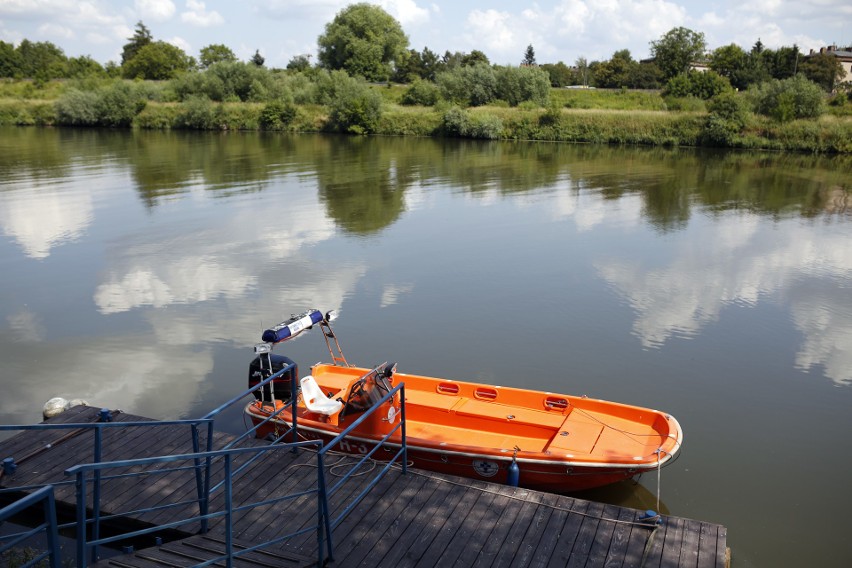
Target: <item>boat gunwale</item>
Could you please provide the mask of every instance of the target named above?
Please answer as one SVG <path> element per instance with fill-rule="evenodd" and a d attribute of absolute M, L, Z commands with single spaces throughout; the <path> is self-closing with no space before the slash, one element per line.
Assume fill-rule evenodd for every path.
<path fill-rule="evenodd" d="M 660 448 L 666 455 L 660 459 L 647 459 L 628 461 L 605 461 L 590 456 L 587 462 L 581 458 L 567 459 L 556 454 L 549 457 L 536 458 L 508 455 L 512 450 L 492 448 L 495 453 L 484 453 L 475 450 L 467 451 L 461 448 L 481 448 L 481 446 L 467 446 L 460 444 L 449 446 L 440 446 L 425 438 L 407 436 L 407 445 L 423 452 L 438 454 L 450 454 L 459 456 L 511 462 L 514 458 L 518 463 L 577 467 L 649 470 L 664 466 L 675 458 L 682 444 L 682 431 L 676 419 L 670 415 L 662 415 L 675 424 L 676 431 L 681 433 L 680 439 L 668 434 Z M 336 436 L 338 432 L 334 425 L 300 416 L 298 420 L 298 427 L 319 435 Z M 348 440 L 374 444 L 381 439 L 381 435 L 374 438 L 348 434 Z M 263 414 L 254 414 L 250 409 L 257 408 L 257 401 L 251 401 L 246 406 L 244 412 L 251 417 L 262 418 Z M 285 419 L 271 418 L 271 422 L 291 427 L 291 423 Z M 668 440 L 674 440 L 674 447 L 671 452 L 662 449 Z M 384 445 L 399 448 L 401 444 L 388 441 Z M 546 455 L 541 451 L 527 451 L 527 453 Z M 311 426 L 310 423 L 327 427 Z M 412 444 L 411 440 L 418 441 Z M 658 454 L 656 450 L 652 455 Z"/>

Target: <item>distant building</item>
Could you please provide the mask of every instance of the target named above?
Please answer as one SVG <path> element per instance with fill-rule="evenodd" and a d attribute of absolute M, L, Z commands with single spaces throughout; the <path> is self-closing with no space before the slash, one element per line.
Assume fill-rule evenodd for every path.
<path fill-rule="evenodd" d="M 852 46 L 839 48 L 835 45 L 820 48 L 818 52 L 812 49 L 810 51 L 809 55 L 805 56 L 807 58 L 818 54 L 825 54 L 832 55 L 839 60 L 843 68 L 845 74 L 840 80 L 840 82 L 852 82 Z"/>

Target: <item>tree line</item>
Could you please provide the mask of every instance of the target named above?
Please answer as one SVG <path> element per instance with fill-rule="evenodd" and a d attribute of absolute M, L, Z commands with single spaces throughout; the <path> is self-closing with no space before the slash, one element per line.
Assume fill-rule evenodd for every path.
<path fill-rule="evenodd" d="M 306 104 L 326 107 L 330 127 L 348 133 L 375 133 L 383 111 L 383 97 L 370 83 L 406 85 L 399 103 L 440 109 L 443 131 L 451 135 L 482 138 L 501 137 L 501 123 L 494 116 L 472 115 L 463 109 L 484 106 L 547 108 L 542 124 L 548 127 L 561 123 L 561 108 L 552 88 L 570 85 L 622 89 L 661 89 L 668 109 L 709 110 L 704 139 L 729 146 L 746 127 L 750 111 L 782 121 L 819 116 L 824 109 L 825 91 L 834 90 L 843 71 L 837 59 L 826 53 L 805 58 L 795 46 L 769 50 L 758 40 L 749 52 L 733 44 L 709 52 L 704 35 L 680 26 L 651 42 L 651 59 L 639 62 L 625 49 L 616 51 L 609 60 L 589 62 L 581 56 L 573 64 L 538 64 L 532 44 L 527 47 L 517 65 L 493 65 L 482 51 L 436 53 L 426 47 L 421 51 L 413 50 L 399 22 L 378 6 L 363 3 L 350 5 L 338 12 L 319 37 L 317 61 L 313 66 L 308 55 L 294 56 L 284 69 L 268 69 L 258 49 L 248 61 L 240 61 L 230 47 L 214 43 L 201 49 L 196 59 L 168 42 L 158 41 L 141 20 L 123 48 L 120 61 L 101 65 L 87 56 L 68 58 L 61 49 L 49 42 L 22 41 L 17 47 L 0 41 L 0 77 L 33 78 L 36 85 L 53 79 L 73 79 L 54 105 L 58 124 L 105 126 L 130 126 L 148 103 L 181 103 L 179 108 L 161 110 L 162 127 L 215 128 L 221 123 L 213 104 L 239 102 L 265 104 L 253 124 L 263 129 L 286 129 Z M 152 80 L 158 83 L 122 82 L 118 78 Z M 842 107 L 847 101 L 842 91 L 833 100 Z M 701 101 L 700 108 L 691 106 L 690 100 Z"/>

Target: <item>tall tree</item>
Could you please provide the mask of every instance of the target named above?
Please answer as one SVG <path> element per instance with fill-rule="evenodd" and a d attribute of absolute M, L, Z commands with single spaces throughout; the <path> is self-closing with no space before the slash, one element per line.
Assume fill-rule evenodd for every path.
<path fill-rule="evenodd" d="M 218 62 L 236 62 L 237 58 L 233 51 L 228 47 L 222 44 L 212 44 L 202 48 L 201 47 L 199 61 L 202 68 L 205 69 Z"/>
<path fill-rule="evenodd" d="M 461 66 L 473 66 L 481 64 L 489 65 L 490 61 L 489 60 L 485 53 L 479 50 L 474 50 L 467 54 L 463 55 L 461 59 Z"/>
<path fill-rule="evenodd" d="M 706 49 L 706 42 L 704 34 L 682 27 L 677 27 L 664 34 L 659 40 L 651 42 L 651 52 L 657 65 L 663 73 L 665 80 L 690 70 L 691 63 L 703 60 Z"/>
<path fill-rule="evenodd" d="M 265 63 L 265 59 L 260 53 L 258 48 L 255 53 L 249 61 L 258 67 L 262 67 Z"/>
<path fill-rule="evenodd" d="M 378 6 L 365 3 L 351 4 L 339 12 L 332 21 L 327 24 L 324 32 L 318 39 L 318 59 L 321 66 L 331 70 L 342 69 L 352 76 L 359 75 L 370 81 L 386 80 L 390 78 L 397 62 L 403 61 L 407 54 L 408 40 L 399 22 Z"/>
<path fill-rule="evenodd" d="M 579 77 L 581 86 L 588 86 L 589 74 L 589 64 L 587 58 L 583 56 L 581 56 L 576 59 L 575 63 L 575 67 L 577 70 Z"/>
<path fill-rule="evenodd" d="M 536 65 L 536 61 L 534 49 L 531 43 L 530 45 L 527 46 L 522 62 L 522 65 L 532 66 Z"/>
<path fill-rule="evenodd" d="M 22 73 L 20 56 L 13 44 L 2 41 L 0 41 L 0 77 L 14 77 Z"/>
<path fill-rule="evenodd" d="M 161 41 L 156 41 L 142 47 L 127 63 L 122 66 L 123 77 L 132 79 L 139 78 L 149 80 L 164 80 L 171 79 L 191 68 L 192 61 L 181 49 L 171 44 Z"/>
<path fill-rule="evenodd" d="M 804 61 L 800 66 L 801 72 L 811 81 L 819 85 L 828 92 L 832 92 L 839 81 L 846 74 L 839 59 L 833 55 L 826 53 L 819 53 L 808 57 Z"/>
<path fill-rule="evenodd" d="M 141 48 L 153 42 L 153 38 L 149 29 L 144 25 L 142 21 L 137 22 L 134 34 L 123 47 L 121 63 L 123 65 L 132 59 L 138 52 Z"/>
<path fill-rule="evenodd" d="M 561 61 L 555 64 L 542 64 L 541 68 L 548 73 L 552 87 L 563 87 L 569 85 L 575 84 L 577 74 L 563 62 Z"/>
<path fill-rule="evenodd" d="M 286 66 L 286 69 L 294 71 L 307 71 L 310 67 L 310 60 L 311 54 L 299 54 L 301 55 L 296 55 L 291 58 Z"/>
<path fill-rule="evenodd" d="M 744 89 L 748 87 L 749 83 L 749 55 L 742 48 L 732 42 L 730 45 L 719 47 L 712 52 L 710 59 L 710 68 L 722 76 L 727 77 L 732 85 L 738 89 Z"/>
<path fill-rule="evenodd" d="M 22 76 L 44 80 L 65 77 L 67 73 L 66 65 L 67 59 L 62 49 L 50 42 L 34 42 L 24 39 L 19 45 L 17 49 L 19 56 Z"/>

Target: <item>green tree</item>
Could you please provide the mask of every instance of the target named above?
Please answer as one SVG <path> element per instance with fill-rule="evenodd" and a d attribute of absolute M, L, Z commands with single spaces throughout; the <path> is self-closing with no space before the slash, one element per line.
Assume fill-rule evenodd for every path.
<path fill-rule="evenodd" d="M 795 44 L 791 47 L 783 46 L 776 50 L 764 52 L 763 57 L 764 64 L 770 76 L 777 79 L 783 79 L 791 77 L 798 72 L 798 68 L 802 55 L 798 48 Z"/>
<path fill-rule="evenodd" d="M 0 77 L 14 77 L 22 75 L 22 68 L 19 54 L 13 44 L 2 41 L 0 41 Z"/>
<path fill-rule="evenodd" d="M 34 42 L 24 39 L 18 46 L 17 51 L 19 56 L 21 73 L 25 77 L 43 80 L 65 77 L 67 73 L 66 65 L 67 59 L 62 49 L 50 42 Z"/>
<path fill-rule="evenodd" d="M 340 131 L 355 134 L 366 134 L 376 131 L 382 112 L 382 100 L 381 95 L 360 80 L 348 76 L 344 71 L 338 70 L 331 73 L 329 77 L 331 83 L 328 95 L 328 104 L 330 111 L 330 123 Z"/>
<path fill-rule="evenodd" d="M 237 58 L 233 51 L 228 47 L 222 44 L 211 44 L 201 49 L 200 54 L 199 61 L 202 69 L 206 69 L 215 63 L 222 62 L 236 62 Z"/>
<path fill-rule="evenodd" d="M 68 78 L 83 78 L 89 76 L 105 76 L 106 72 L 100 64 L 89 56 L 81 56 L 79 57 L 69 58 L 66 65 Z"/>
<path fill-rule="evenodd" d="M 450 52 L 448 49 L 441 58 L 438 69 L 439 72 L 448 71 L 462 65 L 462 60 L 466 55 L 462 52 Z"/>
<path fill-rule="evenodd" d="M 350 5 L 338 12 L 333 21 L 327 24 L 324 32 L 318 39 L 318 59 L 321 66 L 331 70 L 345 70 L 351 76 L 361 76 L 370 81 L 378 81 L 387 80 L 392 76 L 395 65 L 403 61 L 407 53 L 408 39 L 399 23 L 380 7 L 364 3 Z"/>
<path fill-rule="evenodd" d="M 122 73 L 124 77 L 132 79 L 139 78 L 149 80 L 166 80 L 171 79 L 191 69 L 191 59 L 179 48 L 164 41 L 156 41 L 142 47 L 133 58 L 122 65 Z"/>
<path fill-rule="evenodd" d="M 254 64 L 257 67 L 264 67 L 265 59 L 260 53 L 258 48 L 255 53 L 250 60 L 250 63 Z"/>
<path fill-rule="evenodd" d="M 845 72 L 838 58 L 827 53 L 819 53 L 814 55 L 807 57 L 800 67 L 802 73 L 811 81 L 819 85 L 827 92 L 832 92 L 837 84 L 844 76 Z"/>
<path fill-rule="evenodd" d="M 704 34 L 682 27 L 677 27 L 664 34 L 659 40 L 651 42 L 651 53 L 663 74 L 664 79 L 669 79 L 679 74 L 688 71 L 693 63 L 703 59 L 706 49 L 706 42 Z"/>
<path fill-rule="evenodd" d="M 498 85 L 495 71 L 491 66 L 481 63 L 477 65 L 457 67 L 438 74 L 437 79 L 443 98 L 454 103 L 467 106 L 479 106 L 488 104 L 496 98 Z"/>
<path fill-rule="evenodd" d="M 748 106 L 742 95 L 736 93 L 731 90 L 726 90 L 711 99 L 707 106 L 708 114 L 705 124 L 703 136 L 707 141 L 724 146 L 730 145 L 741 132 L 746 125 L 748 117 Z"/>
<path fill-rule="evenodd" d="M 310 67 L 310 55 L 303 54 L 301 55 L 297 55 L 292 57 L 287 64 L 286 69 L 299 72 L 308 70 Z"/>
<path fill-rule="evenodd" d="M 579 82 L 583 87 L 588 86 L 589 82 L 590 72 L 589 67 L 589 63 L 586 57 L 581 56 L 576 59 L 575 63 L 575 67 L 578 73 Z"/>
<path fill-rule="evenodd" d="M 693 96 L 704 100 L 708 100 L 725 91 L 731 90 L 731 86 L 727 78 L 723 77 L 714 71 L 710 70 L 702 72 L 700 71 L 691 70 L 685 73 L 682 73 L 674 77 L 669 80 L 663 93 L 668 96 L 683 97 Z"/>
<path fill-rule="evenodd" d="M 131 38 L 128 38 L 128 43 L 123 46 L 122 57 L 121 61 L 122 66 L 133 58 L 141 48 L 153 42 L 153 38 L 149 29 L 144 25 L 142 21 L 137 22 L 134 34 Z"/>
<path fill-rule="evenodd" d="M 526 49 L 524 56 L 522 60 L 522 65 L 532 66 L 536 65 L 536 61 L 534 49 L 531 43 Z"/>
<path fill-rule="evenodd" d="M 529 101 L 543 107 L 549 102 L 550 90 L 550 78 L 546 71 L 536 66 L 520 67 L 505 66 L 496 68 L 496 97 L 506 101 L 512 106 L 516 106 L 522 102 Z"/>
<path fill-rule="evenodd" d="M 632 58 L 629 50 L 625 49 L 615 52 L 609 61 L 602 62 L 595 68 L 594 77 L 594 84 L 599 87 L 604 88 L 612 88 L 631 87 L 633 68 L 639 65 Z"/>
<path fill-rule="evenodd" d="M 435 76 L 438 69 L 440 60 L 437 54 L 428 49 L 428 47 L 424 47 L 423 52 L 418 52 L 413 49 L 409 50 L 407 56 L 403 62 L 397 64 L 394 80 L 401 82 L 411 82 L 417 79 L 422 79 L 430 81 L 434 81 Z"/>
<path fill-rule="evenodd" d="M 562 87 L 574 84 L 577 82 L 577 74 L 563 62 L 561 61 L 555 64 L 542 64 L 540 67 L 548 73 L 552 87 Z"/>
<path fill-rule="evenodd" d="M 751 87 L 747 93 L 755 112 L 772 117 L 781 122 L 802 118 L 817 118 L 824 110 L 825 95 L 820 86 L 809 80 L 801 73 L 793 77 L 781 80 L 774 79 Z"/>
<path fill-rule="evenodd" d="M 730 45 L 720 47 L 714 50 L 710 57 L 710 68 L 717 73 L 724 77 L 728 78 L 732 86 L 738 89 L 745 89 L 749 84 L 749 56 L 742 48 L 732 42 Z"/>
<path fill-rule="evenodd" d="M 487 65 L 491 65 L 489 60 L 485 53 L 479 50 L 474 50 L 467 54 L 463 55 L 461 59 L 461 66 L 474 66 L 482 64 Z"/>
<path fill-rule="evenodd" d="M 433 82 L 422 80 L 418 78 L 412 82 L 403 95 L 400 102 L 404 105 L 411 105 L 432 106 L 436 104 L 440 97 L 440 92 L 437 86 Z"/>

